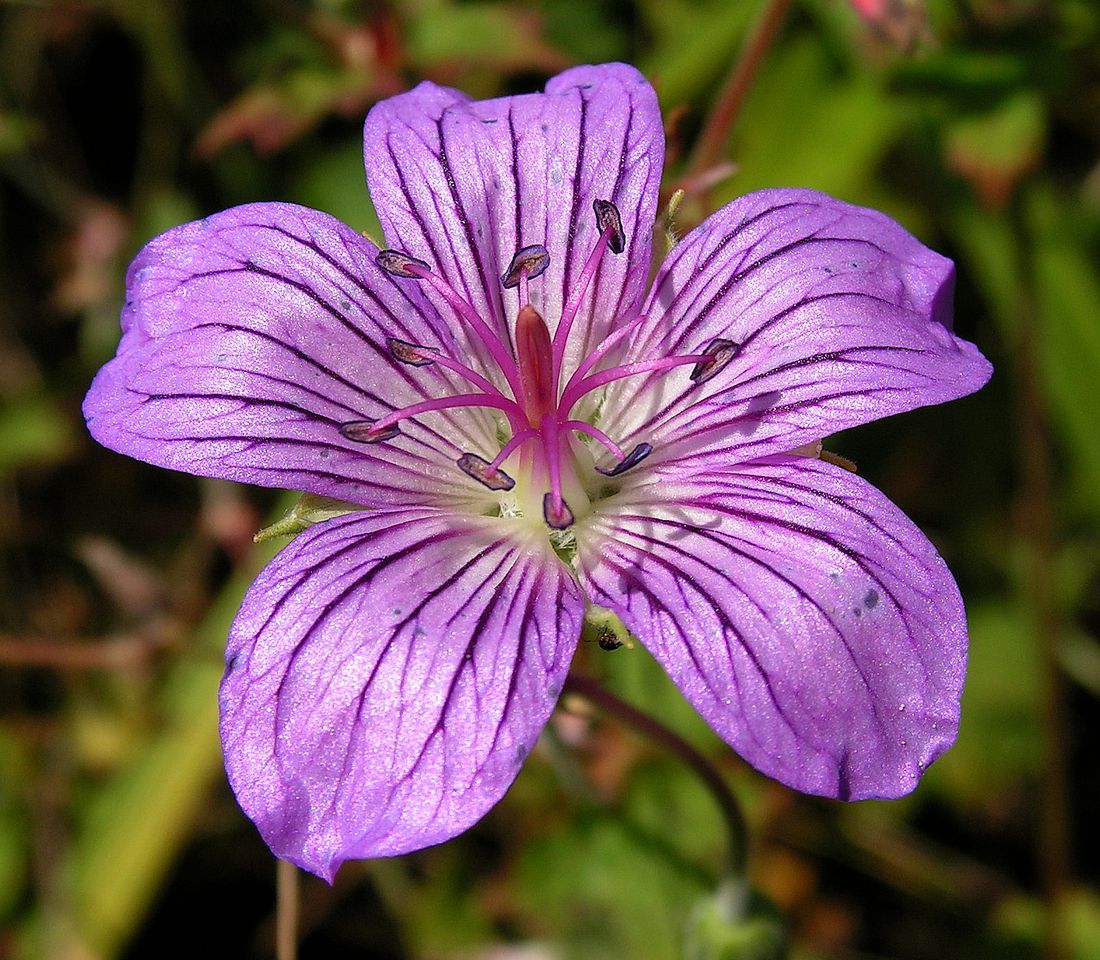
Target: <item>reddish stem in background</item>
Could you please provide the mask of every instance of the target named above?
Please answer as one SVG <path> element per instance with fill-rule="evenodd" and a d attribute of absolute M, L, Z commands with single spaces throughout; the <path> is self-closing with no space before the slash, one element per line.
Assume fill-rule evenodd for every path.
<path fill-rule="evenodd" d="M 645 736 L 659 743 L 696 773 L 715 799 L 725 820 L 729 837 L 729 874 L 739 878 L 745 876 L 747 859 L 748 829 L 739 803 L 722 776 L 705 756 L 684 739 L 652 717 L 644 713 L 612 693 L 591 677 L 570 673 L 565 683 L 564 691 L 581 697 L 602 710 L 613 715 Z"/>
<path fill-rule="evenodd" d="M 778 34 L 791 4 L 791 0 L 768 0 L 759 19 L 750 31 L 740 54 L 729 72 L 716 102 L 706 120 L 684 180 L 705 182 L 705 174 L 719 163 L 731 129 L 765 55 Z M 706 208 L 709 189 L 705 187 L 699 192 L 702 203 Z"/>

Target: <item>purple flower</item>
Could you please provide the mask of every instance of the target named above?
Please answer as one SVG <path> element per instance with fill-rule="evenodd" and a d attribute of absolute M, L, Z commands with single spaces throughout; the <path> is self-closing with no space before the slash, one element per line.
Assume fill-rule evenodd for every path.
<path fill-rule="evenodd" d="M 509 787 L 557 702 L 589 604 L 612 610 L 647 647 L 709 724 L 756 768 L 801 791 L 848 799 L 904 795 L 955 738 L 965 666 L 966 622 L 956 583 L 928 540 L 872 486 L 813 455 L 821 438 L 865 421 L 972 393 L 991 373 L 977 349 L 949 332 L 953 266 L 884 216 L 807 190 L 764 190 L 731 203 L 681 240 L 646 291 L 664 147 L 655 92 L 632 67 L 610 65 L 567 70 L 539 94 L 479 102 L 429 83 L 376 105 L 365 122 L 366 175 L 391 251 L 317 211 L 275 202 L 242 206 L 172 230 L 151 242 L 131 265 L 119 353 L 98 375 L 84 405 L 90 431 L 105 446 L 164 467 L 346 500 L 359 508 L 313 526 L 288 545 L 252 584 L 230 634 L 220 711 L 227 770 L 238 799 L 276 854 L 330 879 L 343 860 L 404 853 L 449 839 L 479 820 Z"/>

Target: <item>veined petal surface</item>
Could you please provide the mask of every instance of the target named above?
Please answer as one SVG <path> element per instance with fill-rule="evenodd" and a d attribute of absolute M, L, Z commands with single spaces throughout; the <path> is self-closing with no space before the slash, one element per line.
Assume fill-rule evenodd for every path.
<path fill-rule="evenodd" d="M 672 471 L 646 490 L 620 496 L 586 519 L 578 538 L 582 582 L 592 602 L 613 610 L 644 643 L 707 722 L 757 769 L 800 791 L 845 799 L 900 796 L 912 790 L 926 767 L 951 745 L 956 735 L 966 656 L 965 616 L 959 592 L 945 564 L 922 533 L 878 491 L 850 473 L 809 458 L 774 457 L 724 470 L 719 465 L 688 481 Z"/>
<path fill-rule="evenodd" d="M 805 189 L 764 190 L 735 200 L 686 236 L 670 255 L 657 276 L 646 305 L 647 320 L 632 341 L 627 360 L 700 352 L 717 337 L 738 345 L 731 363 L 704 383 L 693 385 L 686 375 L 639 377 L 609 390 L 602 414 L 607 427 L 622 437 L 653 442 L 659 459 L 672 459 L 702 449 L 725 449 L 743 460 L 784 452 L 850 427 L 885 416 L 967 395 L 987 382 L 992 368 L 973 344 L 955 337 L 950 330 L 954 272 L 952 262 L 928 249 L 887 216 Z"/>
<path fill-rule="evenodd" d="M 342 860 L 400 854 L 446 840 L 477 822 L 509 787 L 555 705 L 579 635 L 585 605 L 579 588 L 542 536 L 498 518 L 463 517 L 423 508 L 375 511 L 329 520 L 300 535 L 264 570 L 249 591 L 231 631 L 221 695 L 221 730 L 229 778 L 241 804 L 276 854 L 330 880 Z"/>
<path fill-rule="evenodd" d="M 655 93 L 640 72 L 624 64 L 573 68 L 552 79 L 545 92 L 472 103 L 461 93 L 424 82 L 408 93 L 381 102 L 372 109 L 365 124 L 365 152 L 368 184 L 389 244 L 430 263 L 509 342 L 509 328 L 520 307 L 517 290 L 503 290 L 499 278 L 518 249 L 535 243 L 545 246 L 551 259 L 547 271 L 530 283 L 531 300 L 553 330 L 599 235 L 592 206 L 595 199 L 614 201 L 622 216 L 627 243 L 624 254 L 604 256 L 577 318 L 566 368 L 603 338 L 616 319 L 637 309 L 648 274 L 664 148 L 663 129 Z M 436 297 L 441 312 L 450 310 Z"/>
<path fill-rule="evenodd" d="M 356 444 L 339 434 L 340 423 L 382 416 L 400 406 L 464 389 L 438 364 L 427 372 L 404 365 L 391 356 L 386 339 L 396 337 L 448 352 L 455 350 L 450 334 L 415 285 L 394 280 L 375 265 L 376 247 L 350 228 L 325 214 L 288 204 L 265 203 L 238 207 L 171 230 L 146 245 L 129 269 L 119 354 L 99 372 L 83 405 L 90 433 L 105 446 L 160 466 L 261 485 L 291 488 L 366 504 L 436 502 L 442 497 L 479 499 L 481 491 L 452 466 L 463 450 L 493 451 L 491 420 L 469 410 L 437 413 L 401 423 L 404 435 L 378 448 Z"/>

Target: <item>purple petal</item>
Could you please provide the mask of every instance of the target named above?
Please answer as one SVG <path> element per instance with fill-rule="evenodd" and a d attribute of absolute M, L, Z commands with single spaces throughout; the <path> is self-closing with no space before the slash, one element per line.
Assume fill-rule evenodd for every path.
<path fill-rule="evenodd" d="M 611 200 L 619 207 L 626 232 L 626 253 L 605 255 L 578 317 L 571 343 L 598 344 L 616 318 L 630 312 L 640 301 L 649 268 L 664 145 L 660 111 L 652 88 L 633 67 L 615 64 L 571 69 L 551 80 L 544 93 L 472 103 L 459 92 L 424 83 L 410 92 L 379 103 L 368 116 L 365 129 L 367 180 L 389 244 L 431 263 L 486 319 L 492 319 L 505 336 L 520 307 L 517 290 L 505 291 L 499 281 L 518 249 L 535 244 L 547 247 L 550 267 L 530 284 L 531 299 L 553 329 L 598 237 L 593 200 Z"/>
<path fill-rule="evenodd" d="M 415 284 L 396 282 L 373 263 L 377 249 L 352 229 L 323 214 L 300 207 L 273 203 L 242 206 L 171 230 L 148 244 L 130 266 L 118 355 L 98 374 L 83 405 L 90 432 L 105 446 L 155 464 L 202 475 L 299 490 L 365 503 L 437 501 L 440 496 L 481 496 L 453 465 L 455 457 L 471 447 L 493 452 L 491 420 L 466 411 L 433 415 L 402 424 L 402 438 L 370 449 L 345 439 L 338 429 L 344 422 L 377 418 L 398 407 L 436 395 L 462 392 L 442 367 L 423 372 L 396 361 L 386 341 L 393 336 L 444 351 L 452 341 Z"/>
<path fill-rule="evenodd" d="M 657 277 L 647 305 L 648 318 L 631 343 L 629 360 L 701 352 L 718 337 L 738 345 L 732 361 L 714 376 L 693 387 L 687 373 L 634 379 L 623 389 L 610 391 L 603 415 L 626 444 L 634 437 L 651 442 L 664 460 L 706 447 L 729 450 L 742 460 L 782 452 L 854 425 L 914 408 L 958 398 L 979 389 L 988 379 L 992 368 L 975 347 L 950 332 L 954 270 L 950 261 L 926 248 L 889 218 L 810 190 L 765 190 L 736 200 L 691 232 L 673 251 Z"/>
<path fill-rule="evenodd" d="M 579 634 L 584 602 L 580 590 L 543 537 L 500 519 L 461 517 L 427 509 L 377 511 L 330 520 L 302 534 L 264 570 L 249 591 L 231 631 L 221 695 L 221 725 L 228 775 L 241 805 L 276 854 L 330 880 L 343 860 L 400 854 L 447 840 L 479 820 L 506 792 L 554 707 Z"/>
<path fill-rule="evenodd" d="M 623 496 L 625 501 L 578 532 L 582 582 L 593 603 L 611 608 L 652 652 L 703 718 L 753 766 L 800 791 L 846 799 L 901 796 L 913 789 L 924 770 L 955 741 L 966 658 L 966 621 L 957 586 L 931 544 L 895 506 L 856 476 L 815 460 L 776 456 L 724 472 L 716 470 L 693 483 L 663 482 Z"/>

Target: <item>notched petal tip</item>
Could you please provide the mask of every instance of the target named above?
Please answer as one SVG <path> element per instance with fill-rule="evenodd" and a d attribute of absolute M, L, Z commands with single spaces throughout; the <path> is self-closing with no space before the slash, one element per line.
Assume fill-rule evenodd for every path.
<path fill-rule="evenodd" d="M 456 460 L 457 466 L 466 474 L 491 490 L 498 491 L 504 491 L 511 490 L 515 484 L 514 479 L 498 468 L 490 469 L 490 463 L 478 455 L 471 453 L 465 453 Z"/>
<path fill-rule="evenodd" d="M 364 419 L 340 424 L 339 430 L 342 436 L 349 440 L 362 443 L 375 443 L 391 439 L 401 433 L 399 426 L 395 423 L 385 426 L 379 430 L 375 430 L 375 425 L 378 421 L 371 419 Z"/>
<path fill-rule="evenodd" d="M 642 442 L 638 444 L 621 462 L 610 468 L 596 467 L 597 472 L 610 477 L 618 476 L 632 468 L 648 457 L 654 449 L 650 444 Z"/>
<path fill-rule="evenodd" d="M 378 266 L 387 273 L 400 277 L 416 279 L 423 279 L 425 273 L 431 273 L 430 267 L 426 262 L 400 251 L 388 249 L 379 252 L 375 259 Z"/>
<path fill-rule="evenodd" d="M 434 358 L 425 354 L 438 353 L 438 349 L 408 342 L 400 339 L 391 337 L 387 339 L 387 345 L 392 355 L 400 362 L 417 367 L 434 364 Z"/>
<path fill-rule="evenodd" d="M 723 370 L 736 355 L 740 348 L 739 344 L 724 338 L 714 338 L 701 352 L 707 358 L 696 363 L 690 374 L 690 380 L 698 384 L 705 383 Z"/>
<path fill-rule="evenodd" d="M 516 287 L 524 275 L 530 280 L 536 278 L 546 270 L 550 263 L 549 253 L 543 245 L 531 245 L 519 249 L 512 259 L 507 270 L 501 275 L 501 283 L 507 290 Z"/>
<path fill-rule="evenodd" d="M 598 227 L 601 233 L 611 228 L 611 234 L 607 244 L 613 253 L 620 254 L 625 250 L 626 238 L 619 210 L 613 202 L 607 200 L 595 199 L 593 205 Z"/>
<path fill-rule="evenodd" d="M 561 500 L 557 510 L 555 510 L 553 502 L 554 498 L 552 492 L 548 492 L 544 495 L 543 504 L 544 520 L 551 529 L 562 530 L 566 529 L 574 523 L 575 519 L 573 512 L 565 501 Z"/>

